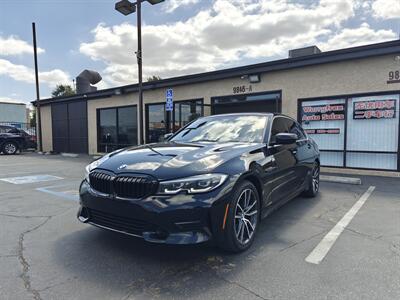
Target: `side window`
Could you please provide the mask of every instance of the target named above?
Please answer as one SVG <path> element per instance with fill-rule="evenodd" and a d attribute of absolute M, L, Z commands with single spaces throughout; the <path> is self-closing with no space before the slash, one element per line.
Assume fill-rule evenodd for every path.
<path fill-rule="evenodd" d="M 289 120 L 289 132 L 292 133 L 296 134 L 300 140 L 303 139 L 307 138 L 306 137 L 303 130 L 302 129 L 298 123 L 294 121 Z"/>
<path fill-rule="evenodd" d="M 275 142 L 275 138 L 278 133 L 287 133 L 289 132 L 289 128 L 287 122 L 285 121 L 289 119 L 287 119 L 282 117 L 276 117 L 273 121 L 272 127 L 271 130 L 271 134 L 270 143 L 274 143 Z"/>

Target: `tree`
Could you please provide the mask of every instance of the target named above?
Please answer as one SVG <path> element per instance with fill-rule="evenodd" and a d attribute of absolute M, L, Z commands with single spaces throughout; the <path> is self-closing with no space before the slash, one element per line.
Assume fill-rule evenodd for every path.
<path fill-rule="evenodd" d="M 31 111 L 30 118 L 30 127 L 36 127 L 36 109 L 34 109 Z"/>
<path fill-rule="evenodd" d="M 162 80 L 163 79 L 159 76 L 153 75 L 147 78 L 148 83 L 149 82 Z"/>
<path fill-rule="evenodd" d="M 52 97 L 69 96 L 75 95 L 76 93 L 76 91 L 70 85 L 66 85 L 60 84 L 56 86 L 52 92 Z"/>

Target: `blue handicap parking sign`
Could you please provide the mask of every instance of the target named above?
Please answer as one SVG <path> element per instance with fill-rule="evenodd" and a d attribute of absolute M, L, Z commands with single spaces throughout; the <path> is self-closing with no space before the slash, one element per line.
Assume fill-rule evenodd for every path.
<path fill-rule="evenodd" d="M 165 105 L 166 111 L 173 111 L 173 89 L 167 89 L 166 92 L 166 107 Z"/>
<path fill-rule="evenodd" d="M 167 89 L 166 92 L 166 98 L 173 98 L 173 89 Z"/>

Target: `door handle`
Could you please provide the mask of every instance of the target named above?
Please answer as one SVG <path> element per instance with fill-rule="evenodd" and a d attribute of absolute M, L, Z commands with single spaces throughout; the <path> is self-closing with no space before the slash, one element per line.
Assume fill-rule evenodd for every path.
<path fill-rule="evenodd" d="M 295 155 L 296 153 L 297 155 L 297 149 L 293 149 L 292 151 L 291 149 L 291 153 Z"/>

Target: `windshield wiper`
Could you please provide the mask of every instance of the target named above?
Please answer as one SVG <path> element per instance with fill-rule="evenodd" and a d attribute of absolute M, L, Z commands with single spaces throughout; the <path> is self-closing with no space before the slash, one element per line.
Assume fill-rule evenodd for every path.
<path fill-rule="evenodd" d="M 143 145 L 155 153 L 162 156 L 166 156 L 165 155 L 156 150 L 149 145 L 147 144 Z"/>
<path fill-rule="evenodd" d="M 200 123 L 197 127 L 188 127 L 183 130 L 185 130 L 187 131 L 183 133 L 182 136 L 183 137 L 193 130 L 197 129 L 206 124 L 208 122 L 202 122 L 204 123 Z"/>

